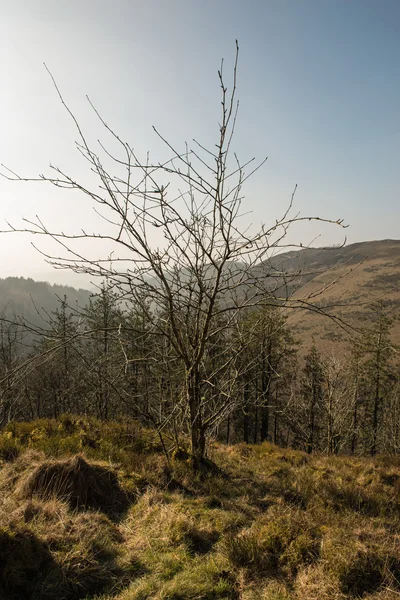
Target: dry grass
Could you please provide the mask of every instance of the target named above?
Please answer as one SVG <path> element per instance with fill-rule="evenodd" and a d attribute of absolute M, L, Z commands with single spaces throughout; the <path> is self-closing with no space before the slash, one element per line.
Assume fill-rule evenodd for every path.
<path fill-rule="evenodd" d="M 175 457 L 172 467 L 166 468 L 163 456 L 147 432 L 116 426 L 69 418 L 58 423 L 46 421 L 9 426 L 0 436 L 0 448 L 11 444 L 19 453 L 4 453 L 0 476 L 0 599 L 64 600 L 188 600 L 395 600 L 400 597 L 400 521 L 398 459 L 379 457 L 374 461 L 359 458 L 306 456 L 300 452 L 281 450 L 270 445 L 228 447 L 215 445 L 211 455 L 218 468 L 206 469 L 196 475 L 186 455 Z M 71 449 L 63 455 L 65 446 Z"/>
<path fill-rule="evenodd" d="M 116 475 L 113 471 L 100 465 L 88 463 L 82 456 L 79 455 L 63 461 L 59 460 L 45 461 L 40 464 L 23 480 L 17 490 L 23 498 L 30 499 L 35 496 L 44 499 L 48 499 L 54 497 L 67 502 L 72 508 L 83 509 L 91 508 L 113 513 L 117 513 L 127 507 L 128 498 L 121 488 Z"/>

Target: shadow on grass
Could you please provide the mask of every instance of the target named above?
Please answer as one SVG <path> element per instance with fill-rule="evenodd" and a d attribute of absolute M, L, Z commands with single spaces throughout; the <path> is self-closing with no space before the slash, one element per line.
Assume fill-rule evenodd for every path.
<path fill-rule="evenodd" d="M 141 575 L 145 572 L 139 563 L 130 565 L 129 573 L 120 567 L 116 561 L 116 552 L 111 549 L 101 549 L 93 547 L 82 553 L 76 552 L 70 560 L 59 563 L 53 557 L 47 545 L 38 539 L 29 529 L 14 531 L 0 528 L 0 598 L 10 600 L 53 600 L 58 597 L 67 600 L 80 600 L 88 596 L 107 592 L 120 590 L 129 584 L 133 577 Z"/>

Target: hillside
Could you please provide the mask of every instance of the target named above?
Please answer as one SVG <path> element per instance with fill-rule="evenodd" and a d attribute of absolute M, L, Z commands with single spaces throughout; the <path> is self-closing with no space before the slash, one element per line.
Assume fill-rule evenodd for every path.
<path fill-rule="evenodd" d="M 297 288 L 293 297 L 311 297 L 313 302 L 330 314 L 335 316 L 343 321 L 344 329 L 332 320 L 316 313 L 304 310 L 289 312 L 289 322 L 294 328 L 303 348 L 309 347 L 314 339 L 317 346 L 327 351 L 336 350 L 352 335 L 351 327 L 358 328 L 370 322 L 374 301 L 383 300 L 389 316 L 395 320 L 393 328 L 393 342 L 400 343 L 400 262 L 400 240 L 384 240 L 352 244 L 343 248 L 321 249 L 308 249 L 298 252 L 292 252 L 280 255 L 274 259 L 276 266 L 295 276 L 292 286 Z"/>
<path fill-rule="evenodd" d="M 303 348 L 308 349 L 314 341 L 319 348 L 328 352 L 337 350 L 352 334 L 352 327 L 357 329 L 371 319 L 371 307 L 376 300 L 383 300 L 389 316 L 395 319 L 393 330 L 393 342 L 400 343 L 400 240 L 383 240 L 351 244 L 342 248 L 308 249 L 283 253 L 271 258 L 267 264 L 267 270 L 271 274 L 265 286 L 271 285 L 271 290 L 278 285 L 280 294 L 290 293 L 299 298 L 308 297 L 322 309 L 343 321 L 344 328 L 329 318 L 306 310 L 291 310 L 288 314 L 289 320 Z M 91 292 L 83 289 L 77 290 L 69 286 L 53 285 L 19 277 L 10 277 L 0 280 L 0 313 L 9 318 L 21 314 L 31 323 L 45 328 L 46 316 L 56 309 L 59 299 L 67 296 L 69 305 L 84 307 L 87 303 Z M 234 266 L 240 273 L 240 265 Z M 240 293 L 240 285 L 234 293 Z M 280 276 L 285 272 L 285 279 Z"/>
<path fill-rule="evenodd" d="M 183 449 L 167 465 L 156 435 L 132 423 L 104 423 L 93 419 L 65 417 L 58 421 L 44 420 L 28 423 L 10 423 L 0 437 L 0 597 L 9 600 L 113 600 L 356 600 L 394 600 L 400 594 L 399 459 L 382 456 L 374 460 L 351 457 L 308 456 L 298 451 L 280 449 L 269 444 L 225 446 L 215 444 L 211 449 L 211 459 L 196 473 Z"/>
<path fill-rule="evenodd" d="M 59 303 L 58 299 L 63 299 L 66 295 L 68 303 L 72 308 L 77 306 L 83 307 L 87 304 L 90 294 L 89 290 L 78 289 L 68 286 L 58 285 L 35 281 L 31 278 L 15 277 L 8 277 L 0 280 L 0 315 L 10 319 L 14 317 L 24 317 L 28 322 L 45 328 L 48 317 L 57 307 Z"/>

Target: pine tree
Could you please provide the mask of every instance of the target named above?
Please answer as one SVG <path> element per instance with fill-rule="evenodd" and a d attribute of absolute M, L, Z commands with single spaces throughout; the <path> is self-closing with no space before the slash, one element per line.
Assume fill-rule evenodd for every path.
<path fill-rule="evenodd" d="M 120 304 L 120 296 L 114 292 L 109 284 L 105 281 L 101 286 L 99 294 L 91 298 L 84 314 L 87 331 L 84 351 L 85 361 L 87 366 L 88 396 L 91 408 L 99 418 L 106 419 L 110 418 L 110 412 L 117 413 L 124 395 L 121 388 L 124 380 L 125 361 L 121 345 L 121 334 L 125 321 L 125 316 Z"/>
<path fill-rule="evenodd" d="M 362 359 L 362 385 L 366 402 L 366 416 L 369 426 L 369 437 L 366 441 L 366 445 L 372 455 L 376 454 L 378 450 L 381 422 L 386 400 L 395 381 L 393 362 L 395 348 L 390 336 L 392 321 L 386 314 L 384 303 L 381 301 L 372 306 L 371 325 L 364 329 L 363 333 L 357 342 L 358 351 Z"/>
<path fill-rule="evenodd" d="M 320 419 L 324 393 L 324 384 L 325 378 L 324 369 L 320 354 L 314 344 L 305 359 L 305 364 L 301 379 L 301 395 L 304 402 L 305 414 L 305 421 L 304 425 L 306 433 L 306 452 L 311 453 L 316 449 L 318 441 L 318 433 L 320 426 Z"/>

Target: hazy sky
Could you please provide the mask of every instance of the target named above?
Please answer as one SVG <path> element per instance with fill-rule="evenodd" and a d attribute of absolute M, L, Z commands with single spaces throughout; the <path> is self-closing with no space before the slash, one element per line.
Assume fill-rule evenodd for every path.
<path fill-rule="evenodd" d="M 233 61 L 235 37 L 240 45 L 238 98 L 241 106 L 234 146 L 241 159 L 270 157 L 244 191 L 246 208 L 253 210 L 253 222 L 274 222 L 286 205 L 297 183 L 296 208 L 302 214 L 345 219 L 349 226 L 346 232 L 349 242 L 399 237 L 400 81 L 400 2 L 396 0 L 153 0 L 0 0 L 0 55 L 1 77 L 0 112 L 0 162 L 26 176 L 46 172 L 50 161 L 69 170 L 73 175 L 85 177 L 85 164 L 74 149 L 75 131 L 60 103 L 42 63 L 46 61 L 67 100 L 91 138 L 105 138 L 84 97 L 88 93 L 104 117 L 139 153 L 160 151 L 150 127 L 155 124 L 165 136 L 179 147 L 194 138 L 212 145 L 218 132 L 219 94 L 217 71 L 222 56 L 226 59 L 226 74 Z M 98 225 L 88 200 L 39 184 L 10 183 L 0 178 L 0 218 L 19 226 L 22 217 L 32 218 L 36 215 L 64 230 Z M 76 282 L 76 276 L 52 272 L 23 236 L 0 236 L 0 277 L 15 275 Z M 339 243 L 344 233 L 334 228 L 322 228 L 323 235 L 316 245 Z M 306 228 L 295 233 L 304 244 L 310 242 L 317 230 Z"/>

